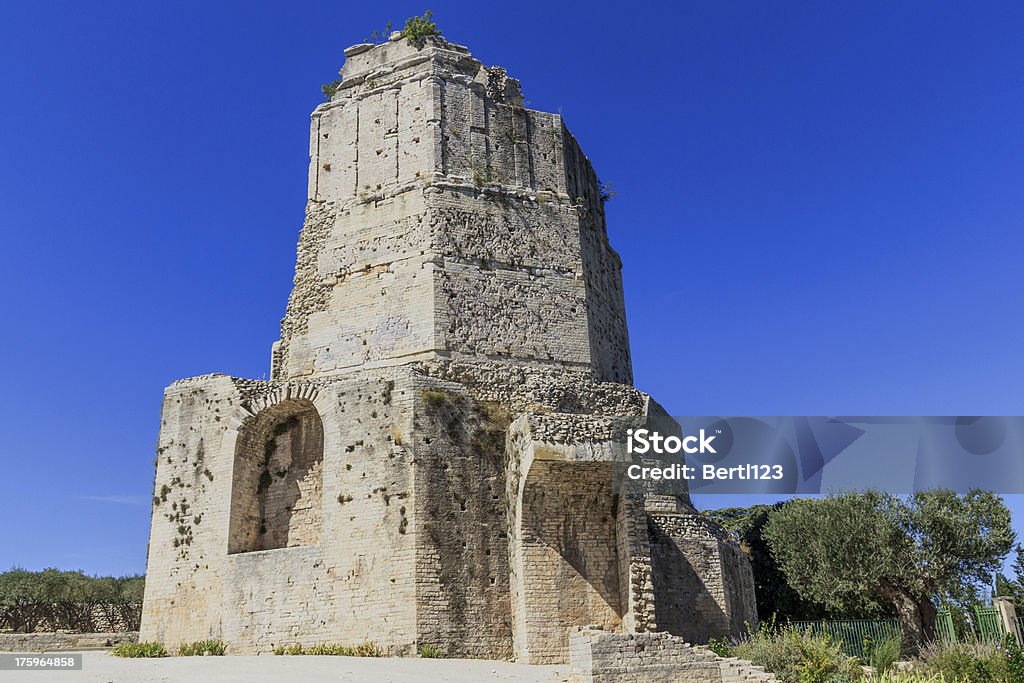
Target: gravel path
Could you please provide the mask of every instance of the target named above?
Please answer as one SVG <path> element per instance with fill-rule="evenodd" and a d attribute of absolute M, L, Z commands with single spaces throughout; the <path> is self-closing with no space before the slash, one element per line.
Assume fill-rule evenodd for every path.
<path fill-rule="evenodd" d="M 541 683 L 560 683 L 568 679 L 569 665 L 535 666 L 500 661 L 403 658 L 365 658 L 322 656 L 264 656 L 174 657 L 158 659 L 126 659 L 114 657 L 106 651 L 85 651 L 82 671 L 23 672 L 0 671 L 0 681 L 61 683 L 96 682 L 179 682 L 192 683 L 219 682 L 282 681 L 290 683 L 304 683 L 308 681 L 331 681 L 387 683 L 481 683 L 490 682 Z"/>

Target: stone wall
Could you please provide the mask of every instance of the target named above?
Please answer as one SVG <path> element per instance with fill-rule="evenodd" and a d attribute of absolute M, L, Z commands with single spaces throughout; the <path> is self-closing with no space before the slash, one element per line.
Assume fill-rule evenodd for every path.
<path fill-rule="evenodd" d="M 56 632 L 41 632 L 25 634 L 19 633 L 0 633 L 0 651 L 7 652 L 37 653 L 76 650 L 108 648 L 121 643 L 138 641 L 138 632 L 120 632 L 90 633 Z"/>
<path fill-rule="evenodd" d="M 416 462 L 415 481 L 415 524 L 409 531 L 415 533 L 417 552 L 416 582 L 418 643 L 437 647 L 448 656 L 509 658 L 511 654 L 511 622 L 509 612 L 509 557 L 506 521 L 504 446 L 508 415 L 500 404 L 478 402 L 462 386 L 422 374 L 416 381 L 414 449 Z"/>
<path fill-rule="evenodd" d="M 596 378 L 629 384 L 632 379 L 621 282 L 621 262 L 608 243 L 598 177 L 558 115 L 524 109 L 518 83 L 498 67 L 485 68 L 462 47 L 437 38 L 418 48 L 403 40 L 348 49 L 341 86 L 331 101 L 317 108 L 312 115 L 307 219 L 299 240 L 295 285 L 272 357 L 274 379 L 316 376 L 430 358 L 473 359 L 504 358 L 511 362 L 585 369 Z"/>
<path fill-rule="evenodd" d="M 753 598 L 753 578 L 749 563 L 736 542 L 724 530 L 709 519 L 691 509 L 685 512 L 652 514 L 648 517 L 652 551 L 652 570 L 655 610 L 658 629 L 683 637 L 693 642 L 704 643 L 711 637 L 742 633 L 756 625 L 756 609 Z"/>
<path fill-rule="evenodd" d="M 708 636 L 739 632 L 753 616 L 748 564 L 728 536 L 679 500 L 622 489 L 614 468 L 627 460 L 624 429 L 662 411 L 634 388 L 600 383 L 552 369 L 441 362 L 361 371 L 307 382 L 259 382 L 214 375 L 174 383 L 165 395 L 142 635 L 172 645 L 209 637 L 225 639 L 236 652 L 265 652 L 282 643 L 374 641 L 399 653 L 432 644 L 451 656 L 516 658 L 534 662 L 566 661 L 568 625 L 600 624 L 610 630 L 669 630 L 703 643 Z M 291 495 L 267 497 L 286 482 Z M 317 503 L 299 506 L 315 489 Z M 554 412 L 563 408 L 592 412 Z"/>
<path fill-rule="evenodd" d="M 570 635 L 570 682 L 580 683 L 779 683 L 777 678 L 763 669 L 743 660 L 719 657 L 705 648 L 692 646 L 683 639 L 666 633 L 617 634 L 584 626 Z"/>
<path fill-rule="evenodd" d="M 523 617 L 519 635 L 524 642 L 524 654 L 534 663 L 554 663 L 564 661 L 567 648 L 567 625 L 598 624 L 610 630 L 620 630 L 624 610 L 619 573 L 620 567 L 616 537 L 618 502 L 616 491 L 609 484 L 611 477 L 607 466 L 578 467 L 576 463 L 541 461 L 532 466 L 523 490 L 520 534 L 521 550 Z"/>
<path fill-rule="evenodd" d="M 324 445 L 323 425 L 312 401 L 291 399 L 280 403 L 262 412 L 241 430 L 236 446 L 232 485 L 232 512 L 228 551 L 232 553 L 316 544 L 320 542 L 322 519 L 323 452 Z"/>
<path fill-rule="evenodd" d="M 224 638 L 237 652 L 266 651 L 283 642 L 371 641 L 406 652 L 418 644 L 434 645 L 454 656 L 512 657 L 506 435 L 511 411 L 527 405 L 547 410 L 562 406 L 613 413 L 642 410 L 646 402 L 636 389 L 591 381 L 549 369 L 527 369 L 512 373 L 502 364 L 465 366 L 446 363 L 369 370 L 308 382 L 261 382 L 211 375 L 174 383 L 164 396 L 142 635 L 171 645 L 208 637 Z M 620 618 L 616 502 L 607 473 L 543 473 L 539 467 L 528 494 L 540 550 L 548 540 L 558 540 L 566 560 L 538 562 L 535 570 L 547 577 L 537 595 L 550 590 L 564 577 L 590 605 L 574 622 L 616 624 Z M 537 435 L 556 440 L 597 433 L 580 415 L 555 428 L 545 415 L 538 421 Z M 606 586 L 605 593 L 561 575 L 582 557 Z M 317 501 L 297 509 L 311 460 L 317 462 Z M 267 497 L 284 483 L 292 493 L 286 498 Z M 555 526 L 546 527 L 546 512 L 562 510 Z M 581 509 L 595 512 L 592 522 L 572 514 Z M 319 511 L 319 537 L 313 533 L 313 511 Z M 549 487 L 561 478 L 567 483 L 560 493 Z M 599 506 L 585 497 L 604 496 Z M 596 618 L 600 604 L 608 618 Z M 599 475 L 605 492 L 596 494 Z"/>
<path fill-rule="evenodd" d="M 409 444 L 412 427 L 412 375 L 407 371 L 370 371 L 322 385 L 256 382 L 213 375 L 175 383 L 165 394 L 142 627 L 143 639 L 161 640 L 170 646 L 207 637 L 222 638 L 240 652 L 268 651 L 281 642 L 359 642 L 370 639 L 384 646 L 409 650 L 416 638 L 415 545 L 409 528 L 414 514 L 412 457 Z M 295 402 L 313 404 L 323 424 L 322 492 L 316 508 L 320 515 L 320 543 L 303 536 L 301 545 L 245 552 L 251 545 L 233 543 L 232 533 L 252 525 L 251 507 L 230 504 L 232 500 L 259 498 L 260 479 L 242 478 L 234 488 L 233 475 L 249 454 L 245 439 L 264 439 L 263 448 L 250 449 L 269 459 L 276 451 L 269 447 L 283 436 L 260 425 L 277 423 L 283 406 Z M 295 511 L 279 508 L 277 517 L 259 520 L 268 529 L 295 517 Z"/>

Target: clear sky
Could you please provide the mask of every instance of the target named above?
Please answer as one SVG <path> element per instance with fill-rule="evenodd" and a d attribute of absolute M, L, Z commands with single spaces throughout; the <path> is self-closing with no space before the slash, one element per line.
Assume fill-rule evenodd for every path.
<path fill-rule="evenodd" d="M 619 193 L 608 206 L 610 239 L 622 255 L 636 382 L 675 414 L 1024 414 L 1024 323 L 1020 261 L 1024 242 L 1024 4 L 1013 2 L 592 2 L 430 2 L 443 34 L 521 79 L 529 107 L 561 113 L 600 173 Z M 178 378 L 211 372 L 264 376 L 291 283 L 295 245 L 305 203 L 309 113 L 342 63 L 342 49 L 427 7 L 405 2 L 0 2 L 0 294 L 3 304 L 0 476 L 0 568 L 56 566 L 117 574 L 144 570 L 154 454 L 163 386 Z"/>

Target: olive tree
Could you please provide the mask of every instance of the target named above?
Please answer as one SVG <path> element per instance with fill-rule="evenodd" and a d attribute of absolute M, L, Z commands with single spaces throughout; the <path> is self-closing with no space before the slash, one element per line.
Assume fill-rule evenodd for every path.
<path fill-rule="evenodd" d="M 949 490 L 932 490 L 901 498 L 875 491 L 842 494 L 814 500 L 798 500 L 773 512 L 763 532 L 790 585 L 807 599 L 823 603 L 834 611 L 851 610 L 871 600 L 891 603 L 901 623 L 904 645 L 912 652 L 935 637 L 936 599 L 963 596 L 990 582 L 1003 557 L 1012 549 L 1015 539 L 1009 512 L 999 495 L 977 490 L 961 495 Z"/>

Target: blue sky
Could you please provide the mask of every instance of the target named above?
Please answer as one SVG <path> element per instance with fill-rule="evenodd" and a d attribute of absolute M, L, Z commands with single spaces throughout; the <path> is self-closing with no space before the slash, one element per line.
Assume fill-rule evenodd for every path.
<path fill-rule="evenodd" d="M 445 35 L 521 79 L 530 107 L 561 112 L 600 173 L 619 193 L 608 207 L 610 236 L 622 259 L 636 382 L 675 414 L 1024 414 L 1024 325 L 1020 261 L 1024 246 L 1024 5 L 1007 2 L 680 2 L 615 4 L 571 1 L 555 3 L 430 2 Z M 0 568 L 57 566 L 114 574 L 143 571 L 162 388 L 176 378 L 217 371 L 256 378 L 265 374 L 291 282 L 296 238 L 303 218 L 309 113 L 342 63 L 341 51 L 383 25 L 423 11 L 424 4 L 347 2 L 36 2 L 0 5 L 0 209 L 3 389 L 0 393 L 0 517 L 5 519 Z"/>

